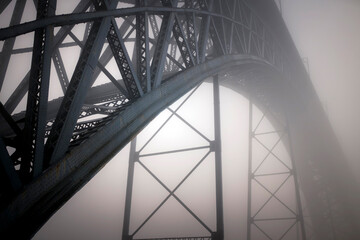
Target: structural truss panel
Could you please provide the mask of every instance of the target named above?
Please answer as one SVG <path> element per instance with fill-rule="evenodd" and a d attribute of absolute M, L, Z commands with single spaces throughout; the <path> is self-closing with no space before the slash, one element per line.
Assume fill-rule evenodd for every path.
<path fill-rule="evenodd" d="M 41 227 L 44 222 L 100 169 L 152 119 L 163 109 L 208 77 L 220 75 L 220 84 L 231 87 L 247 96 L 251 93 L 252 102 L 274 112 L 284 112 L 288 123 L 287 131 L 291 133 L 292 158 L 297 167 L 299 182 L 305 197 L 317 239 L 359 239 L 359 190 L 345 163 L 342 153 L 290 36 L 274 2 L 267 0 L 111 0 L 85 0 L 73 1 L 71 6 L 55 0 L 21 1 L 0 2 L 0 17 L 9 16 L 0 30 L 1 51 L 0 80 L 0 111 L 1 115 L 0 134 L 1 173 L 0 196 L 0 232 L 6 236 L 29 238 Z M 17 71 L 21 65 L 14 66 L 21 55 L 29 67 Z M 220 223 L 213 239 L 223 239 L 222 227 Z"/>

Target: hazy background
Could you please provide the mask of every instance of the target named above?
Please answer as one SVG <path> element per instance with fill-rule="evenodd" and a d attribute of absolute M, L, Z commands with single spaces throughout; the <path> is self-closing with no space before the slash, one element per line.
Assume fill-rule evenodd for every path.
<path fill-rule="evenodd" d="M 309 63 L 309 73 L 321 101 L 352 168 L 360 182 L 360 162 L 360 129 L 359 125 L 360 113 L 360 78 L 360 0 L 282 0 L 282 10 L 283 16 L 300 54 Z M 127 146 L 87 185 L 57 212 L 33 239 L 119 239 L 121 235 L 128 153 Z M 246 194 L 242 193 L 247 181 L 246 173 L 247 147 L 247 121 L 248 115 L 247 100 L 227 89 L 221 89 L 222 103 L 223 145 L 229 147 L 224 150 L 224 182 L 225 224 L 228 236 L 244 237 L 245 221 Z M 212 155 L 204 163 L 205 171 L 199 173 L 189 187 L 198 193 L 199 202 L 187 200 L 198 211 L 199 215 L 207 219 L 209 226 L 214 226 L 214 220 L 212 185 L 208 183 L 213 181 L 211 167 Z M 134 193 L 134 216 L 131 220 L 134 224 L 147 214 L 166 193 L 161 188 L 150 199 L 151 192 L 139 191 Z M 170 201 L 165 211 L 170 215 L 181 216 L 185 219 L 183 229 L 196 225 L 191 218 L 178 209 L 176 203 Z M 12 61 L 22 58 L 27 58 L 28 66 L 21 68 L 13 64 L 13 72 L 20 76 L 12 76 L 18 82 L 28 69 L 31 58 L 31 54 L 16 55 Z M 27 44 L 21 46 L 21 41 L 16 41 L 15 48 L 32 46 L 33 33 L 20 36 Z M 204 124 L 193 119 L 193 123 L 211 137 L 211 122 Z M 137 186 L 157 186 L 152 180 L 145 178 L 135 179 Z M 1 100 L 6 99 L 16 85 L 6 85 L 6 80 L 1 95 Z M 186 169 L 186 164 L 182 172 L 179 167 L 184 164 L 175 164 L 179 170 L 172 173 L 178 180 Z M 203 110 L 208 109 L 209 118 L 211 118 L 211 107 L 198 104 L 205 101 L 197 99 L 197 106 Z M 171 229 L 172 219 L 159 217 L 156 221 L 168 223 L 167 229 Z M 189 137 L 193 144 L 202 144 L 203 142 L 195 137 Z M 200 110 L 183 110 L 191 115 L 199 115 Z M 179 125 L 173 124 L 168 130 L 181 131 Z M 205 95 L 212 89 L 205 89 L 201 95 L 211 99 L 211 95 Z M 24 21 L 32 20 L 35 14 L 25 16 Z M 230 182 L 244 183 L 236 189 Z M 193 153 L 193 157 L 195 162 L 202 153 Z M 27 9 L 33 8 L 31 1 L 27 1 Z M 73 49 L 79 54 L 79 48 L 75 48 L 66 50 L 73 53 Z M 165 112 L 160 117 L 160 121 L 170 112 Z M 189 196 L 184 186 L 183 197 Z M 76 64 L 68 61 L 64 64 L 73 66 Z M 68 0 L 70 10 L 74 3 Z M 1 19 L 10 19 L 3 14 Z M 147 176 L 138 169 L 140 175 Z M 184 131 L 180 134 L 191 134 Z M 6 22 L 0 21 L 1 26 Z M 234 102 L 240 103 L 235 107 Z M 239 136 L 234 140 L 233 135 Z M 152 167 L 156 170 L 156 163 Z M 57 14 L 63 11 L 58 9 Z M 55 90 L 59 87 L 52 86 Z M 62 1 L 62 7 L 66 6 Z M 55 91 L 50 94 L 56 95 Z"/>
<path fill-rule="evenodd" d="M 282 0 L 282 9 L 284 19 L 292 36 L 301 56 L 309 61 L 309 73 L 321 101 L 344 151 L 359 182 L 360 180 L 360 139 L 360 96 L 359 92 L 360 86 L 360 0 Z"/>

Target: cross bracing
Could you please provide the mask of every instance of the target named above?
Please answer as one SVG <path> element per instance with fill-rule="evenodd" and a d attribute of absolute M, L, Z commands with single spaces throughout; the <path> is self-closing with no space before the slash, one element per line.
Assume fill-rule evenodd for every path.
<path fill-rule="evenodd" d="M 263 0 L 246 1 L 238 0 L 213 1 L 209 0 L 181 1 L 160 0 L 146 1 L 79 1 L 70 14 L 56 14 L 56 0 L 26 1 L 37 9 L 36 19 L 26 22 L 21 22 L 24 1 L 18 0 L 14 6 L 8 1 L 3 1 L 0 7 L 1 13 L 7 11 L 12 13 L 10 24 L 0 29 L 0 38 L 3 42 L 1 54 L 0 78 L 1 94 L 1 166 L 1 231 L 29 237 L 73 194 L 93 176 L 111 157 L 164 108 L 207 77 L 223 72 L 230 72 L 246 81 L 224 81 L 224 84 L 245 93 L 252 92 L 253 98 L 274 111 L 286 110 L 293 138 L 294 158 L 298 165 L 299 177 L 305 196 L 311 203 L 308 207 L 319 238 L 326 239 L 330 222 L 336 221 L 336 231 L 345 239 L 357 239 L 358 208 L 351 209 L 356 205 L 358 196 L 354 181 L 345 164 L 341 152 L 292 41 L 274 3 Z M 8 65 L 12 56 L 32 52 L 32 66 L 17 83 L 12 94 L 4 93 L 4 86 L 10 82 L 11 74 Z M 82 48 L 73 72 L 69 71 L 62 51 L 69 47 Z M 23 35 L 34 34 L 33 46 L 14 49 L 14 41 Z M 57 81 L 63 93 L 55 99 L 48 98 L 49 88 L 53 81 Z M 106 66 L 114 60 L 119 74 L 112 72 Z M 337 211 L 333 220 L 325 203 Z M 316 139 L 317 146 L 308 144 L 306 138 Z M 78 35 L 74 27 L 84 28 L 82 36 Z M 20 107 L 24 98 L 26 102 L 26 108 Z M 100 82 L 103 73 L 107 83 Z M 13 231 L 19 227 L 24 230 L 20 232 Z"/>

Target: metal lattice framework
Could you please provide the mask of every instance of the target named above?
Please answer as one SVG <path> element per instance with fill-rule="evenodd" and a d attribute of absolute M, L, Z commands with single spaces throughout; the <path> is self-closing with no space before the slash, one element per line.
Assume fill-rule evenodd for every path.
<path fill-rule="evenodd" d="M 0 58 L 0 90 L 9 82 L 12 75 L 8 68 L 12 56 L 32 52 L 31 67 L 8 98 L 1 98 L 0 151 L 1 155 L 0 231 L 7 236 L 30 238 L 53 213 L 79 189 L 151 120 L 163 109 L 208 77 L 218 74 L 228 74 L 222 84 L 251 97 L 255 104 L 260 104 L 274 112 L 285 111 L 291 132 L 293 160 L 296 164 L 301 187 L 306 199 L 317 239 L 332 239 L 335 234 L 340 239 L 358 239 L 359 219 L 358 190 L 348 168 L 299 56 L 274 2 L 266 0 L 111 0 L 80 0 L 71 14 L 56 14 L 56 0 L 15 1 L 15 6 L 10 10 L 11 0 L 0 2 L 0 14 L 12 10 L 12 14 L 9 26 L 0 29 L 0 39 L 3 43 Z M 71 77 L 66 67 L 62 49 L 76 46 L 82 49 Z M 14 49 L 15 40 L 24 34 L 34 34 L 33 47 Z M 36 20 L 21 23 L 26 1 L 37 8 Z M 48 100 L 49 86 L 53 81 L 58 81 L 63 92 L 59 98 Z M 106 67 L 111 61 L 115 62 L 120 75 L 120 80 Z M 27 95 L 26 108 L 19 111 L 22 99 Z M 79 26 L 84 32 L 81 39 L 75 30 Z M 95 84 L 105 75 L 108 83 Z M 50 71 L 52 63 L 56 71 Z M 222 239 L 221 234 L 213 238 Z"/>

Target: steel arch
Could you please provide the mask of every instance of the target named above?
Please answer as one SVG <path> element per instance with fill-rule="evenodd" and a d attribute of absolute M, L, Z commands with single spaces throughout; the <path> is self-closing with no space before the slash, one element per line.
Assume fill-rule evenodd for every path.
<path fill-rule="evenodd" d="M 1 145 L 2 175 L 9 183 L 5 188 L 0 215 L 1 231 L 28 238 L 57 209 L 97 172 L 114 153 L 126 143 L 162 109 L 206 77 L 236 66 L 260 72 L 264 70 L 272 80 L 253 82 L 247 91 L 255 91 L 259 101 L 276 108 L 280 106 L 287 110 L 294 138 L 295 154 L 300 173 L 300 180 L 311 207 L 319 238 L 326 239 L 329 228 L 327 216 L 321 216 L 327 211 L 323 203 L 324 192 L 333 201 L 338 214 L 338 232 L 345 232 L 343 239 L 357 239 L 358 211 L 356 207 L 358 195 L 350 193 L 358 190 L 344 163 L 343 158 L 308 77 L 284 24 L 274 4 L 265 0 L 243 1 L 186 1 L 154 0 L 147 6 L 144 1 L 120 1 L 134 3 L 134 7 L 117 9 L 113 0 L 111 5 L 106 1 L 92 1 L 95 11 L 83 13 L 92 3 L 86 0 L 81 0 L 77 8 L 80 13 L 55 16 L 55 1 L 51 0 L 38 2 L 38 19 L 28 23 L 18 24 L 0 30 L 0 39 L 9 42 L 11 38 L 32 31 L 41 36 L 37 36 L 32 50 L 34 66 L 2 108 L 2 116 L 11 127 L 3 128 L 0 135 L 6 140 Z M 33 110 L 34 103 L 37 109 L 42 109 L 47 95 L 46 84 L 50 77 L 48 73 L 52 46 L 57 50 L 68 33 L 74 39 L 74 43 L 84 48 L 70 84 L 62 74 L 61 55 L 54 51 L 52 58 L 56 60 L 57 71 L 65 92 L 64 97 L 47 103 L 48 113 Z M 137 34 L 135 42 L 144 49 L 131 56 L 139 61 L 130 58 L 129 51 L 124 43 L 126 30 L 131 26 Z M 83 43 L 71 32 L 73 24 L 92 21 L 92 25 Z M 91 89 L 87 95 L 87 90 L 102 70 L 116 87 L 104 86 Z M 104 67 L 113 54 L 122 76 L 122 81 L 117 81 Z M 31 86 L 26 112 L 11 116 L 15 108 L 25 94 L 29 81 Z M 78 119 L 97 113 L 109 116 L 95 121 L 78 122 Z M 5 146 L 15 146 L 18 156 L 9 156 Z M 148 34 L 145 25 L 153 27 L 157 35 L 152 40 Z M 6 62 L 13 51 L 12 46 L 7 49 L 8 53 L 2 52 L 2 61 Z M 110 46 L 97 61 L 106 37 Z M 51 33 L 53 26 L 63 26 L 53 39 Z M 114 17 L 128 17 L 119 28 Z M 156 21 L 154 15 L 162 17 L 160 29 L 155 29 Z M 313 146 L 306 140 L 310 137 L 315 139 L 319 146 Z M 25 129 L 15 121 L 24 118 Z M 20 171 L 14 171 L 13 165 L 20 165 Z M 193 27 L 184 30 L 180 23 Z M 174 46 L 175 51 L 168 52 L 168 46 Z M 191 23 L 195 18 L 198 22 L 197 27 Z M 44 151 L 42 144 L 46 137 L 47 141 Z M 5 9 L 9 2 L 4 2 L 1 9 Z M 24 130 L 26 141 L 21 139 Z M 149 42 L 155 47 L 150 51 Z M 177 60 L 176 49 L 181 56 Z M 30 146 L 34 140 L 37 146 Z M 25 142 L 25 150 L 20 146 Z M 149 58 L 153 57 L 151 67 Z"/>

